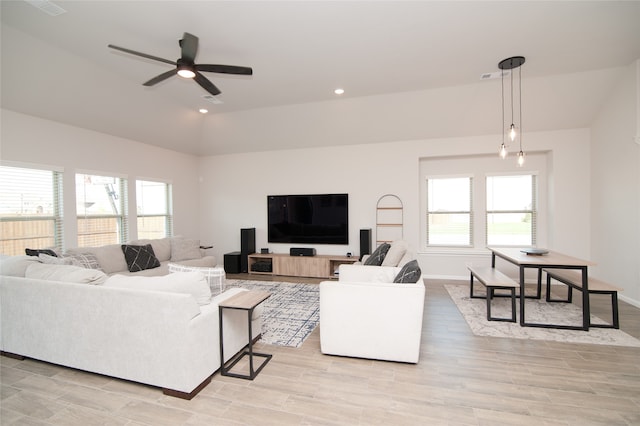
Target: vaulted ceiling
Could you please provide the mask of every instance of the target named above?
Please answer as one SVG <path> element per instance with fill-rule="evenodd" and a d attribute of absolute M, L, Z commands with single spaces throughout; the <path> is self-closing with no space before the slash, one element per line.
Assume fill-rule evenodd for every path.
<path fill-rule="evenodd" d="M 192 154 L 204 155 L 390 140 L 497 133 L 500 80 L 482 81 L 481 74 L 498 71 L 498 61 L 517 54 L 528 58 L 522 69 L 528 127 L 534 131 L 587 126 L 625 67 L 640 57 L 640 1 L 583 2 L 387 1 L 54 1 L 66 12 L 52 17 L 23 0 L 1 2 L 1 108 Z M 172 66 L 108 49 L 108 43 L 172 60 L 179 58 L 178 41 L 186 31 L 199 37 L 198 63 L 252 66 L 253 77 L 205 73 L 222 91 L 214 105 L 201 97 L 207 93 L 193 82 L 175 77 L 149 88 L 141 84 Z M 346 91 L 339 97 L 332 92 L 339 86 Z M 394 132 L 386 132 L 385 121 L 393 124 Z M 210 111 L 205 116 L 197 111 L 203 106 Z"/>

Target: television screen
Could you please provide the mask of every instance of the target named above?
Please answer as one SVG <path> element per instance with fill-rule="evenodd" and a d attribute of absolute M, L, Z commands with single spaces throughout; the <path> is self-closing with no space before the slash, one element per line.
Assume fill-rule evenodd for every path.
<path fill-rule="evenodd" d="M 268 203 L 268 242 L 273 243 L 327 244 L 348 244 L 348 194 L 318 194 L 316 195 L 271 195 L 267 197 Z"/>

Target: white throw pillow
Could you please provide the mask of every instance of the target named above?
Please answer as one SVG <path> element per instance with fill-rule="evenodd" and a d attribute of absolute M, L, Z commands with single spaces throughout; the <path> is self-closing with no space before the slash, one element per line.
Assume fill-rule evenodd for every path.
<path fill-rule="evenodd" d="M 193 296 L 196 301 L 199 305 L 206 305 L 210 303 L 211 299 L 211 291 L 208 283 L 204 275 L 200 272 L 178 272 L 163 276 L 144 277 L 140 276 L 114 275 L 108 278 L 103 286 L 111 287 L 132 289 L 146 291 L 154 291 L 189 294 Z"/>
<path fill-rule="evenodd" d="M 180 238 L 176 237 L 171 239 L 171 261 L 174 262 L 193 259 L 197 259 L 202 257 L 202 254 L 200 250 L 200 240 Z"/>
<path fill-rule="evenodd" d="M 408 245 L 406 241 L 401 240 L 392 242 L 391 246 L 384 259 L 381 266 L 397 266 L 408 249 Z"/>
<path fill-rule="evenodd" d="M 104 283 L 107 278 L 106 274 L 96 269 L 91 269 L 70 265 L 57 265 L 49 264 L 35 263 L 28 266 L 25 273 L 25 278 L 30 278 L 55 281 L 84 284 L 91 284 L 95 285 Z"/>

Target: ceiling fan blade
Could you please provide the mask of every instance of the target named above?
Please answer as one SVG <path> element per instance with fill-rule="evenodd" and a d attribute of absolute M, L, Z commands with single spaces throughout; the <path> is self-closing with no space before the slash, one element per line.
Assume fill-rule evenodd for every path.
<path fill-rule="evenodd" d="M 152 86 L 171 77 L 177 73 L 177 69 L 173 69 L 173 70 L 168 71 L 157 76 L 151 79 L 143 84 L 145 86 Z"/>
<path fill-rule="evenodd" d="M 199 71 L 210 72 L 231 74 L 248 75 L 252 75 L 253 73 L 252 68 L 248 67 L 236 66 L 227 65 L 207 64 L 196 64 L 195 69 Z"/>
<path fill-rule="evenodd" d="M 142 57 L 153 60 L 162 62 L 173 65 L 177 65 L 176 62 L 161 58 L 143 53 L 124 48 L 109 44 L 108 47 L 117 50 L 127 53 Z"/>
<path fill-rule="evenodd" d="M 212 83 L 205 77 L 200 73 L 196 70 L 194 79 L 198 84 L 212 95 L 215 96 L 221 93 L 221 91 Z"/>
<path fill-rule="evenodd" d="M 198 37 L 191 34 L 185 32 L 182 39 L 178 42 L 181 48 L 181 59 L 188 61 L 186 62 L 194 63 L 198 48 Z"/>

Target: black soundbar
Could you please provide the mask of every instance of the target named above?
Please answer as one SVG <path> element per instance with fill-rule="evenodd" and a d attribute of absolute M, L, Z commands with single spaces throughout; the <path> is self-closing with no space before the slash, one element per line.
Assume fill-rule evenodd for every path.
<path fill-rule="evenodd" d="M 293 256 L 315 256 L 316 254 L 316 249 L 314 248 L 290 248 L 290 255 Z"/>

